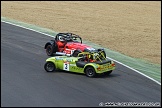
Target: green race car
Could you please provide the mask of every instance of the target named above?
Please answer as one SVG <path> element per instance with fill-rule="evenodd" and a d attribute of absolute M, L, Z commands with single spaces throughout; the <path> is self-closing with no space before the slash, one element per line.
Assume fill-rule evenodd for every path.
<path fill-rule="evenodd" d="M 115 63 L 113 61 L 106 58 L 105 57 L 103 52 L 101 51 L 97 52 L 85 52 L 79 53 L 77 57 L 65 56 L 59 56 L 51 57 L 47 59 L 45 65 L 44 64 L 44 69 L 48 72 L 52 72 L 58 69 L 61 70 L 63 70 L 71 72 L 82 73 L 87 75 L 85 76 L 91 77 L 95 77 L 97 73 L 98 74 L 99 74 L 103 73 L 109 75 L 115 68 Z"/>

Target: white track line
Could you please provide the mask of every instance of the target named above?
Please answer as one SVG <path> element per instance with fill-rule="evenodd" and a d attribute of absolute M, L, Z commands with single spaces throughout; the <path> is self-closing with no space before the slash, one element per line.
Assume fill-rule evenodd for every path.
<path fill-rule="evenodd" d="M 108 58 L 126 67 L 144 76 L 155 82 L 160 85 L 161 85 L 161 83 L 150 77 L 142 73 L 137 70 L 130 67 L 120 62 L 109 57 L 106 58 Z M 23 26 L 17 25 L 9 22 L 3 21 L 1 19 L 1 22 L 7 23 L 12 25 L 20 27 L 26 29 L 36 32 L 42 34 L 46 35 L 50 37 L 55 37 L 53 36 L 45 33 L 39 32 L 39 31 L 28 28 L 27 28 Z"/>

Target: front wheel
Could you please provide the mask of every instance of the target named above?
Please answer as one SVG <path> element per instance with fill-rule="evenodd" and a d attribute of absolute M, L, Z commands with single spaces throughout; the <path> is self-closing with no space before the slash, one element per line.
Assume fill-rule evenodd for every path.
<path fill-rule="evenodd" d="M 54 63 L 52 62 L 46 62 L 44 66 L 44 68 L 47 72 L 51 72 L 55 71 L 56 68 Z"/>
<path fill-rule="evenodd" d="M 81 54 L 81 51 L 79 50 L 75 50 L 72 55 L 73 57 L 77 57 L 80 52 Z"/>
<path fill-rule="evenodd" d="M 91 77 L 95 77 L 96 75 L 95 69 L 92 67 L 87 67 L 85 70 L 85 72 L 86 76 Z"/>

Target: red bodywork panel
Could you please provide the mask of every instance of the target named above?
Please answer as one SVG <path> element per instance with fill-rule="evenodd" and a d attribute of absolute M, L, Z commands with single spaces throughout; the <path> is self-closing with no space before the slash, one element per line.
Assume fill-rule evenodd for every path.
<path fill-rule="evenodd" d="M 68 43 L 65 45 L 65 48 L 72 49 L 72 48 L 76 49 L 80 49 L 82 51 L 86 48 L 91 48 L 91 47 L 84 44 L 72 42 Z"/>
<path fill-rule="evenodd" d="M 57 40 L 58 50 L 59 52 L 63 52 L 67 54 L 72 54 L 74 50 L 79 49 L 82 51 L 84 51 L 85 48 L 90 48 L 92 47 L 85 45 L 87 44 L 83 44 L 75 42 L 69 42 L 65 44 L 65 43 L 58 41 Z"/>

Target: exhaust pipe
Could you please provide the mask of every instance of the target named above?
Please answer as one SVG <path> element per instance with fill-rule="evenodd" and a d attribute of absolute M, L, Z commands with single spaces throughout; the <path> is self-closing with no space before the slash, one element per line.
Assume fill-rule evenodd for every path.
<path fill-rule="evenodd" d="M 71 56 L 71 54 L 67 54 L 62 52 L 56 52 L 55 55 L 58 56 Z"/>

